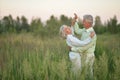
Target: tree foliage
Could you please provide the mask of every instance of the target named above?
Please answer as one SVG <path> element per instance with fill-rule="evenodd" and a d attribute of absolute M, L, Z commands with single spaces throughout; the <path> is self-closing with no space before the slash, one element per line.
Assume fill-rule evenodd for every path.
<path fill-rule="evenodd" d="M 111 33 L 118 33 L 120 31 L 119 28 L 119 24 L 117 23 L 118 21 L 117 22 L 117 17 L 115 16 L 109 20 L 108 23 L 107 28 L 108 26 L 108 31 Z"/>
<path fill-rule="evenodd" d="M 96 32 L 96 33 L 101 34 L 105 32 L 106 32 L 107 27 L 104 25 L 102 23 L 100 16 L 96 16 L 95 19 L 95 23 L 94 28 Z"/>
<path fill-rule="evenodd" d="M 30 23 L 28 23 L 28 21 L 26 17 L 24 16 L 21 17 L 17 16 L 16 19 L 13 19 L 12 16 L 13 15 L 5 16 L 0 20 L 0 34 L 5 33 L 20 33 L 24 31 L 25 32 L 30 32 L 35 34 L 36 35 L 51 37 L 51 36 L 55 36 L 59 35 L 59 29 L 61 25 L 66 24 L 64 25 L 69 25 L 70 27 L 72 18 L 70 16 L 70 18 L 62 14 L 60 17 L 61 18 L 58 18 L 53 15 L 51 15 L 49 19 L 44 23 L 42 22 L 40 18 L 36 18 L 32 19 Z M 120 32 L 120 23 L 118 23 L 117 18 L 116 16 L 115 16 L 109 20 L 104 24 L 103 25 L 100 17 L 101 16 L 96 16 L 95 19 L 95 23 L 94 28 L 96 32 L 96 33 L 101 34 L 107 32 L 109 32 L 113 34 L 118 33 Z M 84 27 L 83 26 L 82 21 L 80 18 L 78 22 L 80 28 Z"/>

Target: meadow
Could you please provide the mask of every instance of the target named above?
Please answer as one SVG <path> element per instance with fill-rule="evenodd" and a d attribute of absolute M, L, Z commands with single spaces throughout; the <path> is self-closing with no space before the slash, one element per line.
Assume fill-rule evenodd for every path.
<path fill-rule="evenodd" d="M 6 34 L 0 35 L 0 80 L 84 80 L 85 78 L 84 73 L 76 77 L 71 71 L 71 64 L 68 55 L 69 51 L 67 46 L 64 40 L 59 37 L 43 37 L 33 35 L 35 34 L 27 33 L 16 34 L 12 33 L 14 34 Z M 120 50 L 120 35 L 116 34 L 113 35 L 109 34 L 104 34 L 100 35 L 97 35 L 97 44 L 95 54 L 94 73 L 94 80 L 120 80 Z"/>

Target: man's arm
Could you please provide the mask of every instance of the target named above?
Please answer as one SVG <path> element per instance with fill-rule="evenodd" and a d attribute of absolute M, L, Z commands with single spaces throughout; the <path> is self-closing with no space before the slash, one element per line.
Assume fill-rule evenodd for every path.
<path fill-rule="evenodd" d="M 80 47 L 72 47 L 71 50 L 75 52 L 83 52 L 87 50 L 93 46 L 95 45 L 97 37 L 96 38 L 96 34 L 93 39 L 92 37 L 92 41 L 88 44 L 84 46 Z"/>
<path fill-rule="evenodd" d="M 84 29 L 80 29 L 78 23 L 76 21 L 74 27 L 73 25 L 75 33 L 79 34 L 83 34 L 81 33 L 86 29 L 82 28 Z"/>
<path fill-rule="evenodd" d="M 86 45 L 87 46 L 77 47 L 73 47 L 72 46 L 71 51 L 78 52 L 82 53 L 87 50 L 95 44 L 92 42 Z"/>
<path fill-rule="evenodd" d="M 79 47 L 84 46 L 91 42 L 93 37 L 94 37 L 95 33 L 93 32 L 91 32 L 89 37 L 87 39 L 83 40 L 84 41 L 77 39 L 79 38 L 72 36 L 74 35 L 68 35 L 67 38 L 67 43 L 68 41 L 70 45 L 74 47 Z"/>
<path fill-rule="evenodd" d="M 86 29 L 80 29 L 78 24 L 76 20 L 78 19 L 78 17 L 76 13 L 74 13 L 74 18 L 72 20 L 71 25 L 74 29 L 75 33 L 79 34 L 83 34 L 81 33 Z"/>

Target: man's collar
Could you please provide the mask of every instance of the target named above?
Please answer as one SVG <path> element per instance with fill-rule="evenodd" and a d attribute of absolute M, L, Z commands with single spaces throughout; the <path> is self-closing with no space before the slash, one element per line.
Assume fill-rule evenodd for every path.
<path fill-rule="evenodd" d="M 90 32 L 93 31 L 93 27 L 91 27 L 87 29 L 86 28 L 86 32 Z"/>

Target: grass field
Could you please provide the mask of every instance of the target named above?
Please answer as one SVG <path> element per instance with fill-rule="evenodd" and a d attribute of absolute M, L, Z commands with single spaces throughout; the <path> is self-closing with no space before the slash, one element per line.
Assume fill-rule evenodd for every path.
<path fill-rule="evenodd" d="M 76 80 L 76 78 L 72 73 L 70 70 L 70 65 L 71 65 L 70 61 L 68 57 L 68 51 L 69 53 L 66 43 L 65 45 L 65 41 L 58 37 L 47 38 L 43 38 L 36 36 L 33 35 L 29 33 L 22 33 L 20 34 L 10 34 L 0 35 L 0 80 Z M 96 59 L 95 57 L 94 70 L 94 79 L 97 80 L 120 80 L 120 50 L 120 36 L 118 35 L 102 34 L 104 35 L 98 35 L 97 44 L 95 53 Z M 79 80 L 84 80 L 85 76 L 81 74 L 82 75 L 77 76 Z"/>

